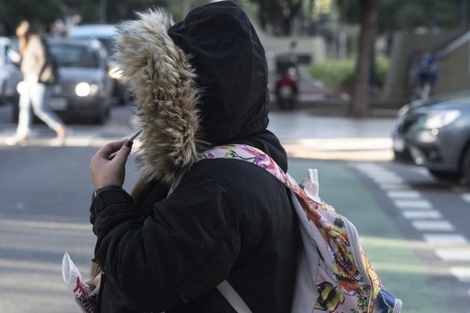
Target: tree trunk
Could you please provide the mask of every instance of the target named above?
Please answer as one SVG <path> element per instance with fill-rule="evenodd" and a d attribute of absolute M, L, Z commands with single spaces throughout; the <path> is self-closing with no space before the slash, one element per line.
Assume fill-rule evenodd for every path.
<path fill-rule="evenodd" d="M 370 59 L 372 56 L 372 50 L 374 47 L 375 34 L 377 26 L 380 0 L 360 0 L 361 12 L 361 25 L 359 43 L 359 48 L 355 72 L 355 79 L 349 115 L 355 117 L 370 117 L 369 98 L 370 66 L 371 64 Z"/>

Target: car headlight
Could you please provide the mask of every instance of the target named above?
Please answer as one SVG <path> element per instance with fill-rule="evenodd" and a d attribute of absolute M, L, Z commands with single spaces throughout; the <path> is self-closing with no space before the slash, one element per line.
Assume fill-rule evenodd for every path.
<path fill-rule="evenodd" d="M 95 95 L 98 91 L 98 85 L 94 84 L 90 84 L 85 82 L 81 82 L 76 85 L 75 90 L 76 95 L 80 97 L 84 97 L 91 96 Z"/>
<path fill-rule="evenodd" d="M 460 115 L 460 111 L 456 110 L 451 110 L 447 111 L 435 111 L 428 113 L 428 114 L 424 123 L 423 126 L 430 129 L 441 128 L 455 121 Z"/>

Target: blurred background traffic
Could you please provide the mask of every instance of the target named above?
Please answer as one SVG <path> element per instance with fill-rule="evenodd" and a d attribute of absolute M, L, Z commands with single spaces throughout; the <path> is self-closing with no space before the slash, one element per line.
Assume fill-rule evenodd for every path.
<path fill-rule="evenodd" d="M 457 181 L 464 179 L 470 182 L 470 128 L 467 90 L 470 86 L 469 0 L 437 1 L 357 0 L 353 1 L 331 0 L 290 1 L 238 0 L 239 4 L 249 13 L 265 48 L 269 63 L 269 88 L 274 110 L 318 109 L 333 114 L 364 118 L 379 115 L 397 116 L 396 126 L 391 132 L 396 160 L 423 166 L 436 178 Z M 123 19 L 134 18 L 134 12 L 157 5 L 166 7 L 180 20 L 191 8 L 209 2 L 202 0 L 156 1 L 142 0 L 111 2 L 106 0 L 68 1 L 47 0 L 39 2 L 22 0 L 13 2 L 2 0 L 0 6 L 0 105 L 11 105 L 11 121 L 18 120 L 18 100 L 21 89 L 21 77 L 18 66 L 8 57 L 18 50 L 18 44 L 13 32 L 20 20 L 27 19 L 47 36 L 53 56 L 59 65 L 60 81 L 52 88 L 49 106 L 67 121 L 103 124 L 109 118 L 112 107 L 131 103 L 132 99 L 125 85 L 120 82 L 120 72 L 112 58 L 112 39 L 116 23 Z"/>

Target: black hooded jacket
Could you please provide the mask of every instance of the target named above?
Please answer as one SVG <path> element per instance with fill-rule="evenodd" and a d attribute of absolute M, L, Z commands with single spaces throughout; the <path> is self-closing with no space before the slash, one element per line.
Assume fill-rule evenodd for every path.
<path fill-rule="evenodd" d="M 297 261 L 297 250 L 300 240 L 297 219 L 291 202 L 289 190 L 265 170 L 247 162 L 227 159 L 198 160 L 200 155 L 209 146 L 236 143 L 249 144 L 266 152 L 286 171 L 287 157 L 278 139 L 267 130 L 269 103 L 267 84 L 267 68 L 264 50 L 248 18 L 240 8 L 231 2 L 223 1 L 202 6 L 190 12 L 184 21 L 175 24 L 167 13 L 158 9 L 139 14 L 139 20 L 121 23 L 116 43 L 116 56 L 136 95 L 143 132 L 142 145 L 143 171 L 153 174 L 142 202 L 138 204 L 125 190 L 116 187 L 108 190 L 93 199 L 90 211 L 93 230 L 96 235 L 95 260 L 103 270 L 98 312 L 111 313 L 134 312 L 187 312 L 222 313 L 235 311 L 215 287 L 226 279 L 230 283 L 253 312 L 290 312 Z M 169 187 L 180 173 L 184 173 L 174 191 L 168 196 Z"/>

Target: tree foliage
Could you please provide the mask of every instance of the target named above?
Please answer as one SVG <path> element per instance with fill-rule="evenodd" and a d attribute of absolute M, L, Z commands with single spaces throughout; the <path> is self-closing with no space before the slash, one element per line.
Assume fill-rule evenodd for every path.
<path fill-rule="evenodd" d="M 258 16 L 262 29 L 266 29 L 270 26 L 272 29 L 274 34 L 283 35 L 290 35 L 292 32 L 292 25 L 295 18 L 301 16 L 302 12 L 302 0 L 255 0 L 252 2 L 258 3 L 259 7 Z"/>
<path fill-rule="evenodd" d="M 157 2 L 154 0 L 132 0 L 122 1 L 100 0 L 43 0 L 39 1 L 23 0 L 0 0 L 0 35 L 7 35 L 12 36 L 16 27 L 20 21 L 25 19 L 31 22 L 35 26 L 47 31 L 49 30 L 53 22 L 59 19 L 64 21 L 69 17 L 75 15 L 80 16 L 81 23 L 100 23 L 100 8 L 103 8 L 102 4 L 106 4 L 106 23 L 116 23 L 124 19 L 130 19 L 135 18 L 135 12 L 145 10 L 157 6 L 167 8 L 174 16 L 175 20 L 181 20 L 184 16 L 183 10 L 185 1 L 189 1 L 191 8 L 211 2 L 208 0 L 160 0 Z"/>
<path fill-rule="evenodd" d="M 382 31 L 389 31 L 420 28 L 433 29 L 437 28 L 448 29 L 459 27 L 468 27 L 466 18 L 469 14 L 469 0 L 448 0 L 444 1 L 430 0 L 384 0 L 381 10 L 381 15 L 383 19 L 379 25 Z"/>
<path fill-rule="evenodd" d="M 13 35 L 16 27 L 21 20 L 27 20 L 31 22 L 31 24 L 37 27 L 44 27 L 44 25 L 48 25 L 54 21 L 61 14 L 60 9 L 60 0 L 43 0 L 39 1 L 21 0 L 0 0 L 0 33 L 3 33 L 7 35 Z"/>

